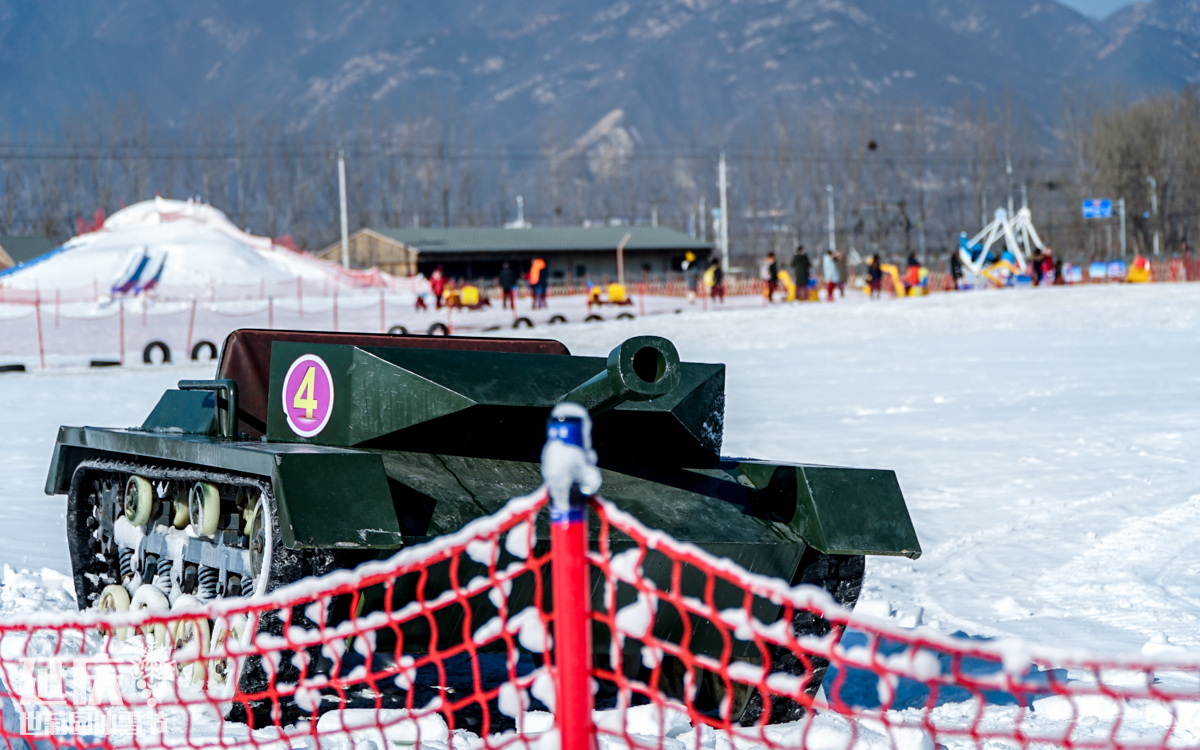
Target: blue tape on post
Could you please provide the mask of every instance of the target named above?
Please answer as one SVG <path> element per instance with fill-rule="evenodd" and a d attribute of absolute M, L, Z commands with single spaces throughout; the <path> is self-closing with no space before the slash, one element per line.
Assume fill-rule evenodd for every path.
<path fill-rule="evenodd" d="M 584 522 L 585 516 L 586 505 L 582 503 L 578 504 L 573 503 L 568 509 L 564 510 L 551 505 L 549 509 L 550 513 L 550 519 L 552 524 L 565 524 L 580 523 Z"/>
<path fill-rule="evenodd" d="M 584 448 L 583 420 L 576 417 L 566 417 L 551 420 L 547 428 L 547 439 L 551 441 L 558 441 Z"/>

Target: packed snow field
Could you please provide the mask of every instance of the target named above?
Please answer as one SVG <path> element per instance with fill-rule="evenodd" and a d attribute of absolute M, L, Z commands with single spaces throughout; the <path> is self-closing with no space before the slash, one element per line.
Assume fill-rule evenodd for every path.
<path fill-rule="evenodd" d="M 860 610 L 910 627 L 919 625 L 978 638 L 1017 637 L 1044 644 L 1126 654 L 1200 651 L 1200 475 L 1191 463 L 1200 441 L 1200 410 L 1193 397 L 1200 374 L 1200 284 L 1006 290 L 871 303 L 860 299 L 716 314 L 695 312 L 594 325 L 562 326 L 552 332 L 578 354 L 602 355 L 628 336 L 651 332 L 674 340 L 684 359 L 727 363 L 725 454 L 810 463 L 896 469 L 924 551 L 921 559 L 870 558 Z M 180 379 L 208 376 L 212 367 L 192 365 L 6 375 L 4 483 L 0 488 L 0 562 L 7 566 L 0 590 L 0 616 L 72 607 L 64 526 L 65 500 L 41 492 L 58 424 L 124 425 L 138 424 L 164 390 Z M 1048 698 L 1038 722 L 1070 720 L 1071 712 Z M 838 716 L 821 718 L 831 748 L 846 734 Z M 1148 713 L 1127 716 L 1126 728 L 1159 724 Z M 967 711 L 966 704 L 946 704 L 938 712 Z M 861 728 L 860 743 L 875 745 L 869 728 Z M 724 741 L 701 736 L 702 746 L 717 747 Z M 675 737 L 696 732 L 681 724 Z"/>

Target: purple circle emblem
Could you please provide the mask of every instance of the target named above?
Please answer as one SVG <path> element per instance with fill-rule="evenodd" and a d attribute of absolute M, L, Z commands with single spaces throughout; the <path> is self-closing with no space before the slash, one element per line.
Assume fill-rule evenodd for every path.
<path fill-rule="evenodd" d="M 314 437 L 324 429 L 331 417 L 334 398 L 334 389 L 329 368 L 321 358 L 307 353 L 295 360 L 290 367 L 285 377 L 282 393 L 284 411 L 288 425 L 298 436 L 308 438 Z"/>

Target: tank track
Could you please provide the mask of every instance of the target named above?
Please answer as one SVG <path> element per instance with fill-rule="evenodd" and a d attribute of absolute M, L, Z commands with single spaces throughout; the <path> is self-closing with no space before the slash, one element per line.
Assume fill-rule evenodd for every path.
<path fill-rule="evenodd" d="M 264 593 L 307 576 L 318 576 L 360 562 L 346 551 L 318 549 L 292 550 L 283 547 L 271 484 L 262 478 L 193 467 L 169 467 L 125 461 L 100 459 L 81 463 L 73 476 L 68 501 L 68 540 L 79 609 L 92 607 L 105 585 L 120 584 L 130 587 L 146 570 L 145 552 L 120 545 L 115 528 L 117 518 L 123 516 L 123 493 L 130 476 L 144 477 L 154 485 L 205 482 L 218 486 L 226 498 L 240 489 L 261 494 L 270 528 L 270 556 L 253 576 L 255 586 L 248 585 L 237 594 L 246 597 L 258 590 Z M 234 702 L 226 718 L 260 727 L 275 722 L 293 723 L 303 712 L 288 699 Z M 239 692 L 252 694 L 265 691 L 269 681 L 260 656 L 246 657 L 238 678 Z M 226 527 L 221 531 L 222 541 L 233 540 L 231 545 L 195 540 L 208 546 L 210 561 L 218 547 L 225 546 L 236 552 L 249 551 L 249 537 Z M 292 660 L 293 651 L 282 651 L 276 681 L 295 682 L 301 677 Z M 260 617 L 257 632 L 283 636 L 283 621 L 274 610 Z M 180 586 L 180 575 L 171 576 L 171 593 L 191 593 L 201 585 L 201 575 L 207 572 L 211 581 L 212 567 Z M 316 627 L 298 606 L 292 611 L 292 626 Z M 315 673 L 321 663 L 320 648 L 312 648 L 308 661 L 310 675 Z M 228 581 L 227 571 L 223 570 L 215 583 L 218 599 Z M 153 532 L 164 520 L 165 508 L 147 524 Z M 331 600 L 329 616 L 333 617 L 342 597 Z M 156 575 L 152 582 L 161 586 L 166 582 Z M 222 517 L 222 526 L 228 527 L 233 520 Z M 260 586 L 257 579 L 265 573 L 266 583 Z M 172 559 L 172 572 L 178 568 Z"/>
<path fill-rule="evenodd" d="M 831 555 L 822 553 L 810 547 L 805 552 L 791 585 L 810 585 L 825 589 L 842 607 L 852 609 L 860 596 L 865 572 L 865 557 L 860 555 Z M 822 637 L 829 634 L 834 625 L 810 612 L 799 610 L 794 613 L 793 628 L 797 636 Z M 776 724 L 796 721 L 805 715 L 805 708 L 797 702 L 774 696 L 771 700 L 767 724 Z M 772 647 L 771 672 L 788 674 L 803 677 L 808 671 L 805 664 L 789 649 Z M 755 726 L 763 717 L 764 699 L 756 689 L 747 702 L 740 719 L 742 726 Z M 812 674 L 804 690 L 811 697 L 817 694 L 830 665 L 826 658 L 811 656 Z"/>
<path fill-rule="evenodd" d="M 126 559 L 122 570 L 121 549 L 131 549 L 118 544 L 114 527 L 116 519 L 121 513 L 125 483 L 130 476 L 140 476 L 156 483 L 192 483 L 201 481 L 224 487 L 238 487 L 261 493 L 274 507 L 270 484 L 259 478 L 192 468 L 173 468 L 115 460 L 100 459 L 81 462 L 73 477 L 68 500 L 67 522 L 69 546 L 78 605 L 81 610 L 93 605 L 104 585 L 120 583 L 133 572 L 135 558 Z M 273 588 L 281 583 L 275 572 L 286 574 L 286 569 L 277 570 L 273 559 L 267 586 Z M 142 560 L 136 560 L 137 574 L 143 573 Z M 150 523 L 161 520 L 161 514 Z"/>

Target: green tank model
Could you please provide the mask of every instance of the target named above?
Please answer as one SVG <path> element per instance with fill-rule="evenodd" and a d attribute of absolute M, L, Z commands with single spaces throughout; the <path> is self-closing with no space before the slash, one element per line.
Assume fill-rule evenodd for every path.
<path fill-rule="evenodd" d="M 45 492 L 68 495 L 68 541 L 80 609 L 157 608 L 188 601 L 259 595 L 296 580 L 376 559 L 451 532 L 541 486 L 539 463 L 549 412 L 559 402 L 574 401 L 590 410 L 605 497 L 649 525 L 765 576 L 823 587 L 848 608 L 858 599 L 864 572 L 864 555 L 920 556 L 920 547 L 893 471 L 784 464 L 721 457 L 726 388 L 724 365 L 681 362 L 671 342 L 651 335 L 629 339 L 604 358 L 573 356 L 557 341 L 239 330 L 225 340 L 215 380 L 180 382 L 178 390 L 168 390 L 139 428 L 61 427 Z M 719 635 L 696 629 L 690 648 L 717 656 L 723 647 Z M 670 587 L 670 561 L 649 556 L 644 571 L 662 587 Z M 796 632 L 822 634 L 829 624 L 808 615 L 797 615 Z M 772 701 L 771 721 L 794 719 L 801 709 Z M 744 721 L 758 718 L 753 695 L 735 701 Z M 418 652 L 429 644 L 418 632 L 405 633 L 405 650 Z M 718 592 L 717 608 L 741 606 L 740 592 Z M 660 615 L 654 633 L 666 638 L 681 623 Z M 780 610 L 763 601 L 762 621 L 778 620 Z M 441 634 L 463 633 L 462 624 L 444 623 Z M 771 668 L 794 671 L 800 667 L 785 659 Z M 539 544 L 548 545 L 548 525 L 538 529 Z M 807 688 L 815 694 L 825 665 Z M 639 668 L 635 652 L 627 668 Z"/>

